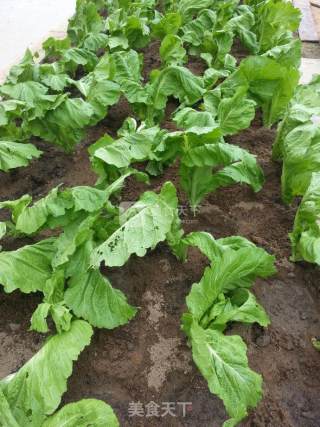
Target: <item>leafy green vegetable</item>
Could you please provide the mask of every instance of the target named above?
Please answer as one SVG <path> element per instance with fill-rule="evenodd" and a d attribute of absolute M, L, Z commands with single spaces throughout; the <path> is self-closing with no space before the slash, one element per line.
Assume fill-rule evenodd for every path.
<path fill-rule="evenodd" d="M 239 67 L 221 86 L 222 91 L 228 96 L 233 95 L 240 88 L 247 89 L 250 97 L 262 108 L 265 126 L 270 126 L 277 121 L 282 118 L 285 113 L 288 104 L 298 83 L 299 77 L 299 73 L 297 69 L 289 65 L 281 65 L 271 58 L 260 56 L 253 56 L 245 59 L 241 62 Z"/>
<path fill-rule="evenodd" d="M 267 277 L 275 273 L 274 258 L 245 239 L 238 236 L 216 240 L 208 233 L 196 232 L 191 234 L 184 239 L 185 244 L 196 246 L 208 257 L 211 263 L 205 270 L 204 274 L 199 283 L 193 285 L 190 293 L 187 297 L 188 312 L 182 316 L 182 328 L 187 335 L 191 346 L 193 358 L 200 371 L 208 383 L 210 391 L 222 399 L 231 418 L 223 424 L 227 426 L 234 426 L 242 420 L 247 414 L 248 409 L 256 406 L 262 396 L 262 377 L 250 369 L 246 355 L 246 346 L 239 336 L 225 336 L 223 332 L 230 322 L 238 321 L 250 324 L 256 322 L 263 326 L 267 326 L 269 322 L 268 316 L 249 290 L 257 277 Z"/>
<path fill-rule="evenodd" d="M 35 244 L 33 245 L 25 246 L 15 251 L 7 252 L 0 252 L 0 284 L 3 285 L 6 292 L 12 292 L 17 289 L 21 289 L 21 292 L 28 293 L 43 290 L 46 280 L 48 280 L 52 272 L 51 266 L 51 262 L 54 252 L 54 239 L 52 238 Z"/>
<path fill-rule="evenodd" d="M 125 297 L 121 291 L 113 289 L 109 281 L 96 270 L 80 275 L 73 276 L 69 283 L 64 297 L 67 304 L 77 316 L 86 319 L 94 326 L 102 328 L 112 329 L 125 324 L 134 317 L 136 313 L 136 309 L 128 304 Z"/>
<path fill-rule="evenodd" d="M 181 65 L 185 60 L 186 55 L 186 51 L 183 47 L 183 43 L 181 39 L 176 35 L 168 34 L 162 41 L 160 48 L 160 55 L 162 62 L 168 65 Z"/>
<path fill-rule="evenodd" d="M 84 128 L 90 124 L 94 111 L 90 104 L 79 98 L 75 98 L 71 99 L 67 99 L 60 104 L 56 109 L 48 111 L 43 118 L 38 118 L 28 123 L 28 129 L 35 135 L 42 138 L 47 141 L 63 146 L 66 150 L 71 150 L 75 144 L 79 143 L 84 136 Z"/>
<path fill-rule="evenodd" d="M 66 405 L 55 414 L 47 419 L 44 423 L 42 427 L 85 427 L 92 425 L 95 427 L 119 427 L 120 425 L 111 407 L 103 402 L 92 399 L 85 399 L 78 402 Z"/>
<path fill-rule="evenodd" d="M 123 266 L 132 254 L 142 257 L 146 254 L 147 249 L 153 248 L 160 242 L 166 240 L 166 235 L 170 232 L 177 208 L 178 202 L 175 187 L 170 182 L 166 182 L 163 186 L 159 195 L 152 192 L 146 192 L 140 197 L 139 201 L 126 211 L 121 218 L 121 222 L 120 227 L 108 237 L 108 239 L 95 249 L 91 258 L 91 264 L 97 268 L 103 260 L 106 266 Z"/>
<path fill-rule="evenodd" d="M 18 372 L 4 379 L 0 383 L 0 388 L 10 407 L 13 416 L 21 426 L 41 426 L 47 416 L 53 413 L 58 407 L 60 403 L 62 394 L 66 391 L 67 378 L 72 374 L 72 364 L 78 357 L 81 352 L 90 342 L 92 334 L 92 329 L 88 323 L 80 320 L 77 320 L 72 323 L 70 330 L 61 334 L 51 337 L 35 356 L 28 361 Z"/>
<path fill-rule="evenodd" d="M 30 144 L 25 144 L 8 141 L 0 141 L 0 170 L 6 172 L 10 170 L 18 167 L 27 166 L 33 158 L 39 158 L 42 153 L 41 151 L 37 149 L 34 145 Z"/>
<path fill-rule="evenodd" d="M 154 109 L 162 111 L 165 107 L 169 96 L 173 96 L 179 99 L 180 103 L 184 103 L 188 105 L 191 105 L 199 101 L 204 93 L 203 81 L 200 77 L 196 76 L 186 68 L 177 66 L 169 66 L 157 74 L 151 85 L 151 98 Z"/>
<path fill-rule="evenodd" d="M 272 0 L 268 0 L 260 3 L 256 8 L 255 13 L 257 21 L 254 31 L 256 32 L 259 46 L 259 53 L 263 53 L 274 47 L 282 44 L 291 37 L 291 33 L 298 29 L 301 17 L 301 13 L 299 9 L 294 7 L 291 2 Z"/>
<path fill-rule="evenodd" d="M 292 260 L 295 261 L 303 260 L 320 265 L 320 227 L 319 223 L 320 207 L 320 173 L 318 172 L 312 174 L 310 185 L 306 190 L 296 215 L 293 231 L 290 235 L 290 238 L 292 246 Z"/>
<path fill-rule="evenodd" d="M 208 383 L 209 388 L 212 393 L 218 395 L 223 401 L 227 411 L 231 418 L 224 425 L 229 427 L 235 425 L 247 415 L 247 409 L 256 407 L 262 396 L 262 377 L 249 368 L 246 353 L 246 346 L 240 336 L 226 336 L 219 332 L 214 330 L 205 330 L 194 322 L 191 327 L 190 332 L 193 358 L 200 371 Z"/>
<path fill-rule="evenodd" d="M 245 150 L 233 145 L 221 142 L 219 140 L 196 145 L 186 150 L 181 159 L 180 175 L 182 187 L 186 193 L 193 209 L 199 204 L 206 195 L 214 191 L 220 187 L 228 186 L 234 183 L 245 183 L 251 186 L 254 191 L 259 191 L 262 187 L 264 179 L 262 170 L 257 164 L 254 156 L 250 154 Z"/>

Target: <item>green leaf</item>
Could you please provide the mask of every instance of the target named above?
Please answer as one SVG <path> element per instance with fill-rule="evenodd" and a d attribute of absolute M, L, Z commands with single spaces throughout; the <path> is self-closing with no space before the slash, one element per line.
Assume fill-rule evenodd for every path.
<path fill-rule="evenodd" d="M 125 295 L 119 290 L 113 288 L 108 280 L 97 270 L 93 270 L 81 275 L 76 275 L 72 277 L 68 285 L 64 298 L 67 304 L 77 316 L 86 320 L 92 325 L 101 328 L 113 329 L 117 327 L 125 324 L 135 316 L 137 310 L 127 303 Z"/>
<path fill-rule="evenodd" d="M 20 427 L 13 415 L 9 405 L 0 387 L 0 426 L 3 427 Z"/>
<path fill-rule="evenodd" d="M 317 125 L 312 123 L 308 123 L 295 127 L 292 131 L 287 134 L 283 143 L 283 168 L 281 180 L 282 198 L 285 203 L 291 203 L 295 196 L 303 196 L 307 190 L 309 186 L 313 172 L 319 171 L 320 161 L 320 131 Z"/>
<path fill-rule="evenodd" d="M 215 138 L 221 136 L 221 132 L 219 128 L 219 124 L 214 120 L 214 116 L 209 112 L 202 112 L 194 110 L 188 107 L 181 110 L 174 116 L 174 120 L 177 124 L 178 127 L 185 129 L 188 134 L 202 135 L 206 134 L 208 138 Z"/>
<path fill-rule="evenodd" d="M 63 216 L 68 208 L 72 207 L 72 202 L 60 196 L 59 190 L 58 186 L 48 193 L 48 195 L 34 203 L 35 204 L 29 208 L 26 204 L 21 211 L 20 209 L 19 215 L 15 217 L 16 223 L 16 229 L 25 234 L 32 234 L 39 230 L 47 221 L 50 216 L 56 217 Z"/>
<path fill-rule="evenodd" d="M 214 191 L 220 187 L 224 187 L 236 183 L 245 183 L 251 186 L 255 192 L 259 191 L 262 187 L 264 180 L 263 173 L 261 169 L 258 165 L 254 156 L 239 147 L 229 144 L 216 142 L 193 147 L 185 152 L 181 160 L 180 173 L 182 189 L 186 192 L 193 209 L 199 204 L 206 195 Z"/>
<path fill-rule="evenodd" d="M 212 32 L 216 25 L 217 21 L 217 16 L 215 12 L 208 9 L 203 11 L 194 19 L 182 27 L 183 37 L 182 35 L 182 40 L 193 46 L 200 46 L 203 42 L 206 32 L 208 31 Z"/>
<path fill-rule="evenodd" d="M 90 125 L 94 125 L 95 124 L 106 116 L 108 107 L 118 102 L 120 95 L 120 86 L 116 83 L 110 80 L 107 73 L 103 74 L 96 69 L 93 72 L 86 75 L 81 79 L 73 82 L 74 84 L 85 97 L 87 102 L 92 106 L 94 113 Z"/>
<path fill-rule="evenodd" d="M 262 108 L 264 123 L 266 126 L 270 126 L 277 121 L 282 118 L 297 86 L 299 78 L 299 72 L 295 67 L 279 64 L 273 59 L 261 56 L 252 56 L 243 60 L 235 73 L 225 80 L 219 88 L 229 96 L 233 96 L 240 86 L 242 89 L 247 88 L 250 96 Z"/>
<path fill-rule="evenodd" d="M 318 172 L 312 174 L 311 182 L 304 196 L 296 214 L 293 231 L 289 236 L 291 241 L 292 249 L 292 261 L 298 261 L 303 260 L 320 265 L 320 227 L 319 223 L 320 207 L 320 173 Z"/>
<path fill-rule="evenodd" d="M 5 292 L 9 293 L 17 289 L 24 293 L 34 292 L 43 290 L 46 281 L 51 275 L 52 271 L 51 266 L 51 262 L 54 255 L 54 241 L 56 240 L 51 238 L 40 242 L 33 245 L 25 246 L 15 251 L 7 252 L 0 252 L 0 283 L 4 286 Z"/>
<path fill-rule="evenodd" d="M 251 247 L 246 247 L 236 250 L 231 249 L 224 251 L 220 259 L 213 263 L 210 267 L 206 268 L 204 274 L 199 283 L 193 285 L 190 293 L 187 298 L 187 305 L 190 312 L 199 322 L 206 313 L 214 304 L 220 294 L 242 287 L 248 288 L 252 286 L 254 280 L 258 277 L 267 277 L 275 273 L 274 258 L 262 249 L 253 246 Z"/>
<path fill-rule="evenodd" d="M 0 170 L 6 172 L 12 169 L 20 167 L 27 166 L 33 158 L 38 158 L 41 156 L 42 152 L 33 145 L 29 144 L 18 143 L 9 141 L 0 141 Z"/>
<path fill-rule="evenodd" d="M 52 265 L 55 269 L 65 264 L 69 261 L 71 256 L 76 252 L 77 248 L 86 242 L 91 240 L 93 233 L 92 227 L 96 219 L 96 215 L 91 215 L 85 216 L 81 215 L 73 221 L 71 223 L 64 227 L 63 233 L 56 239 L 55 243 L 56 251 L 55 255 L 52 260 Z"/>
<path fill-rule="evenodd" d="M 219 239 L 215 239 L 210 233 L 204 232 L 192 232 L 185 237 L 184 240 L 187 245 L 195 246 L 212 262 L 217 260 L 217 258 L 221 258 L 224 252 L 228 251 L 230 249 L 234 250 L 238 250 L 242 248 L 251 247 L 255 247 L 255 245 L 251 242 L 245 238 L 240 236 L 233 236 Z"/>
<path fill-rule="evenodd" d="M 262 55 L 276 60 L 280 64 L 286 66 L 292 66 L 296 68 L 300 68 L 301 63 L 302 49 L 302 42 L 298 39 L 292 39 L 288 43 L 278 46 L 276 46 L 269 50 Z"/>
<path fill-rule="evenodd" d="M 160 48 L 160 57 L 162 62 L 167 65 L 182 65 L 185 61 L 186 55 L 186 51 L 183 47 L 183 43 L 181 39 L 176 35 L 168 34 L 162 41 Z"/>
<path fill-rule="evenodd" d="M 91 259 L 92 266 L 97 267 L 104 261 L 106 266 L 120 266 L 124 265 L 131 255 L 135 254 L 140 257 L 144 256 L 149 248 L 153 248 L 160 242 L 165 240 L 167 234 L 171 229 L 172 223 L 175 217 L 178 202 L 175 187 L 170 182 L 166 182 L 163 186 L 159 195 L 152 192 L 147 192 L 142 195 L 139 201 L 126 211 L 121 219 L 121 226 L 114 233 L 109 236 L 107 240 L 94 250 Z"/>
<path fill-rule="evenodd" d="M 40 333 L 45 333 L 49 332 L 49 329 L 46 320 L 49 314 L 51 306 L 51 304 L 47 303 L 40 303 L 33 314 L 31 318 L 31 325 L 30 329 L 36 331 Z"/>
<path fill-rule="evenodd" d="M 246 98 L 246 94 L 240 89 L 233 97 L 229 98 L 223 98 L 218 107 L 218 119 L 220 126 L 223 135 L 231 135 L 235 134 L 244 129 L 248 128 L 255 116 L 255 107 L 256 103 L 252 100 Z"/>
<path fill-rule="evenodd" d="M 145 47 L 148 43 L 150 39 L 150 29 L 148 25 L 147 26 L 148 22 L 147 18 L 140 17 L 136 16 L 129 16 L 125 26 L 124 33 L 128 40 L 129 46 L 136 49 Z"/>
<path fill-rule="evenodd" d="M 208 383 L 209 388 L 211 392 L 219 396 L 223 401 L 227 411 L 231 418 L 225 425 L 234 426 L 247 415 L 248 408 L 254 408 L 258 403 L 262 396 L 262 377 L 249 368 L 246 353 L 247 348 L 240 336 L 225 336 L 220 332 L 213 330 L 204 330 L 194 321 L 191 327 L 191 341 L 193 358 L 200 371 Z"/>
<path fill-rule="evenodd" d="M 263 53 L 272 48 L 280 44 L 287 31 L 293 32 L 297 30 L 299 26 L 301 17 L 301 13 L 299 9 L 294 7 L 291 2 L 285 2 L 274 0 L 268 0 L 260 4 L 257 9 L 257 26 L 256 31 L 258 35 L 259 47 L 259 52 Z"/>
<path fill-rule="evenodd" d="M 183 22 L 187 22 L 191 20 L 195 14 L 199 14 L 202 10 L 206 9 L 210 9 L 211 6 L 213 6 L 213 0 L 181 0 L 177 2 L 177 9 L 181 16 L 182 16 Z"/>
<path fill-rule="evenodd" d="M 228 323 L 229 322 L 240 322 L 250 324 L 255 322 L 264 327 L 269 326 L 270 321 L 265 311 L 261 305 L 257 303 L 255 296 L 251 292 L 246 289 L 237 289 L 230 293 L 230 297 L 222 303 L 222 309 L 214 319 L 209 328 L 224 330 Z M 212 313 L 210 313 L 210 320 L 212 317 Z"/>
<path fill-rule="evenodd" d="M 31 106 L 32 106 L 40 99 L 47 94 L 48 90 L 45 86 L 37 82 L 31 81 L 19 83 L 13 85 L 5 84 L 0 87 L 0 93 L 3 95 L 16 100 L 22 101 Z"/>
<path fill-rule="evenodd" d="M 171 34 L 174 35 L 178 33 L 180 26 L 181 28 L 182 22 L 181 16 L 179 13 L 173 12 L 169 12 L 162 16 L 160 20 L 156 22 L 152 25 L 152 34 L 156 37 L 162 39 L 167 35 Z"/>
<path fill-rule="evenodd" d="M 101 401 L 93 399 L 85 399 L 78 402 L 67 404 L 55 414 L 47 419 L 41 427 L 86 427 L 90 426 L 99 427 L 119 427 L 120 425 L 111 407 L 105 403 Z"/>
<path fill-rule="evenodd" d="M 65 51 L 71 47 L 71 41 L 68 36 L 63 39 L 57 39 L 53 37 L 50 37 L 44 41 L 42 45 L 43 50 L 44 49 L 46 58 L 47 57 L 56 57 L 56 56 L 60 57 L 63 53 Z"/>
<path fill-rule="evenodd" d="M 160 72 L 153 82 L 151 87 L 153 108 L 162 111 L 165 107 L 169 96 L 173 96 L 178 99 L 179 99 L 180 103 L 186 103 L 187 105 L 191 105 L 199 101 L 204 93 L 204 87 L 202 79 L 194 74 L 186 68 L 175 66 L 169 66 Z"/>
<path fill-rule="evenodd" d="M 89 344 L 93 331 L 89 324 L 84 321 L 77 320 L 72 323 L 70 330 L 61 334 L 51 337 L 40 350 L 37 354 L 30 359 L 18 372 L 6 378 L 0 382 L 0 387 L 11 409 L 13 415 L 19 424 L 28 427 L 41 427 L 46 417 L 54 412 L 60 404 L 61 398 L 67 387 L 67 379 L 71 375 L 73 362 L 77 359 L 82 350 Z"/>
<path fill-rule="evenodd" d="M 94 157 L 100 159 L 106 164 L 115 166 L 118 168 L 128 167 L 133 162 L 138 161 L 151 160 L 156 158 L 154 151 L 159 144 L 163 141 L 165 134 L 158 126 L 147 128 L 143 126 L 127 134 L 123 135 L 123 137 L 113 142 L 109 137 L 103 137 L 97 142 L 99 148 L 93 152 Z"/>
<path fill-rule="evenodd" d="M 98 6 L 96 2 L 90 1 L 81 1 L 83 0 L 77 2 L 76 12 L 73 17 L 69 20 L 68 31 L 68 35 L 74 45 L 78 44 L 86 38 L 90 33 L 97 34 L 101 32 L 103 28 L 103 17 L 99 13 Z"/>
<path fill-rule="evenodd" d="M 97 52 L 99 49 L 103 49 L 107 47 L 108 41 L 108 37 L 105 33 L 94 34 L 90 33 L 86 38 L 83 43 L 84 50 L 85 49 L 93 52 Z"/>
<path fill-rule="evenodd" d="M 240 39 L 243 45 L 253 53 L 255 54 L 258 53 L 259 48 L 257 40 L 257 36 L 254 31 L 255 17 L 253 13 L 251 8 L 245 5 L 240 5 L 237 9 L 237 15 L 230 19 L 227 23 L 225 28 L 229 29 L 235 33 Z"/>
<path fill-rule="evenodd" d="M 71 150 L 74 146 L 76 144 L 80 142 L 84 136 L 84 128 L 90 124 L 94 111 L 91 105 L 79 98 L 74 98 L 70 99 L 67 99 L 59 105 L 56 109 L 48 111 L 42 119 L 38 118 L 28 123 L 28 129 L 36 136 L 40 137 L 45 140 L 62 146 L 66 150 Z"/>
<path fill-rule="evenodd" d="M 7 227 L 5 222 L 0 222 L 0 239 L 1 239 L 5 236 L 7 231 Z"/>

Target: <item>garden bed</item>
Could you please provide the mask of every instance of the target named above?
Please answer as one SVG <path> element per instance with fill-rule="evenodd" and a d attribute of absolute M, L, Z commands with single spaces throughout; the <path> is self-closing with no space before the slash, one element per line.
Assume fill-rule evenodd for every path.
<path fill-rule="evenodd" d="M 292 229 L 296 207 L 285 207 L 281 200 L 280 187 L 281 165 L 271 161 L 271 149 L 276 130 L 262 127 L 259 113 L 250 128 L 227 140 L 256 154 L 265 174 L 266 182 L 262 190 L 255 194 L 248 187 L 237 185 L 217 191 L 206 198 L 199 208 L 195 217 L 191 212 L 184 195 L 179 191 L 176 165 L 169 168 L 161 178 L 153 179 L 149 188 L 158 190 L 163 182 L 171 180 L 178 188 L 181 218 L 185 232 L 198 230 L 207 231 L 218 237 L 241 235 L 275 255 L 278 274 L 267 280 L 258 280 L 253 290 L 271 318 L 271 325 L 265 329 L 255 326 L 232 326 L 232 331 L 240 332 L 248 346 L 249 365 L 264 376 L 264 398 L 241 426 L 292 426 L 315 427 L 319 425 L 320 413 L 320 383 L 319 354 L 311 344 L 311 338 L 319 334 L 320 326 L 319 269 L 304 263 L 294 264 L 288 261 L 291 252 L 288 234 Z M 122 269 L 109 268 L 108 276 L 115 287 L 124 291 L 130 303 L 140 308 L 138 314 L 129 324 L 113 331 L 96 330 L 91 344 L 81 355 L 76 365 L 63 401 L 68 402 L 87 397 L 102 399 L 112 405 L 123 427 L 190 426 L 197 427 L 220 426 L 226 418 L 223 402 L 210 393 L 206 383 L 195 366 L 184 335 L 180 330 L 180 318 L 185 309 L 185 298 L 192 284 L 200 280 L 206 261 L 197 250 L 191 250 L 188 262 L 183 264 L 174 258 L 165 245 L 161 245 L 143 258 L 133 256 Z M 58 184 L 69 186 L 94 184 L 95 176 L 90 167 L 87 147 L 108 131 L 113 137 L 130 111 L 128 104 L 122 99 L 119 104 L 111 108 L 106 119 L 89 131 L 86 141 L 79 145 L 73 155 L 69 155 L 48 144 L 36 140 L 32 141 L 44 151 L 44 155 L 27 168 L 0 175 L 0 192 L 2 200 L 15 199 L 26 193 L 41 197 Z M 8 295 L 1 293 L 0 350 L 0 372 L 2 377 L 16 371 L 39 349 L 44 339 L 43 335 L 28 331 L 31 314 L 41 300 L 40 296 L 22 294 L 18 291 Z M 130 417 L 130 402 L 142 404 L 172 402 L 175 407 L 175 417 Z M 147 186 L 130 179 L 122 192 L 122 201 L 135 201 Z M 145 53 L 145 75 L 158 65 L 157 53 L 158 47 L 151 46 Z M 7 238 L 2 245 L 7 250 L 16 249 L 16 242 Z M 201 63 L 191 61 L 188 66 L 196 73 L 201 70 Z M 183 416 L 181 402 L 191 402 Z M 173 100 L 168 104 L 168 113 L 177 106 Z M 34 241 L 26 239 L 25 243 Z"/>

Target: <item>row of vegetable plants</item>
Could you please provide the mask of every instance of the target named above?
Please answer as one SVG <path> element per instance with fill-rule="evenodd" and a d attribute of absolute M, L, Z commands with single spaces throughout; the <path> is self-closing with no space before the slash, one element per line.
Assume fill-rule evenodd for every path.
<path fill-rule="evenodd" d="M 21 63 L 12 68 L 5 84 L 0 87 L 0 170 L 7 171 L 27 164 L 42 154 L 29 140 L 35 136 L 71 151 L 83 138 L 88 127 L 94 126 L 107 115 L 107 109 L 125 96 L 135 115 L 125 120 L 115 139 L 106 134 L 88 149 L 92 166 L 98 177 L 95 187 L 55 188 L 35 203 L 30 195 L 24 195 L 18 200 L 0 202 L 0 208 L 11 211 L 11 218 L 0 224 L 0 237 L 31 238 L 37 242 L 13 251 L 0 251 L 0 281 L 6 293 L 19 289 L 22 293 L 41 292 L 44 299 L 32 316 L 31 329 L 41 333 L 49 333 L 48 318 L 54 323 L 57 333 L 49 338 L 39 352 L 16 373 L 0 382 L 0 426 L 113 426 L 120 425 L 111 408 L 103 402 L 89 399 L 67 405 L 57 411 L 75 360 L 89 342 L 95 328 L 115 329 L 133 319 L 137 311 L 100 271 L 100 266 L 122 267 L 132 255 L 143 256 L 164 240 L 181 262 L 187 259 L 189 246 L 195 246 L 208 258 L 209 264 L 199 282 L 194 284 L 186 301 L 187 311 L 182 318 L 182 326 L 191 347 L 194 361 L 207 381 L 211 392 L 222 398 L 230 418 L 224 426 L 237 425 L 262 398 L 262 377 L 249 368 L 245 344 L 240 336 L 227 335 L 223 333 L 231 322 L 269 324 L 269 318 L 250 290 L 256 278 L 275 274 L 274 257 L 239 235 L 216 240 L 210 234 L 199 232 L 185 235 L 178 214 L 178 201 L 175 186 L 167 181 L 158 193 L 147 191 L 125 213 L 120 210 L 118 202 L 121 189 L 129 175 L 148 183 L 150 177 L 161 175 L 168 166 L 179 163 L 180 186 L 186 194 L 194 212 L 205 196 L 220 187 L 243 182 L 258 192 L 264 184 L 263 171 L 251 153 L 226 141 L 229 136 L 249 127 L 259 108 L 262 112 L 264 126 L 270 126 L 282 119 L 274 153 L 283 153 L 284 140 L 293 121 L 291 112 L 295 100 L 300 101 L 299 91 L 312 92 L 313 88 L 299 87 L 288 108 L 299 80 L 300 42 L 292 35 L 299 25 L 300 13 L 287 1 L 240 1 L 186 0 L 176 1 L 78 0 L 76 14 L 69 22 L 68 35 L 64 40 L 49 39 L 44 43 L 45 59 L 39 64 L 29 50 Z M 161 66 L 143 79 L 143 53 L 136 51 L 149 45 L 159 39 Z M 180 103 L 172 118 L 177 130 L 171 133 L 161 126 L 169 97 L 175 97 Z M 202 76 L 194 75 L 186 65 L 192 56 L 201 57 L 207 66 Z M 237 39 L 252 55 L 238 62 L 231 52 Z M 144 166 L 144 173 L 135 169 L 137 162 Z"/>

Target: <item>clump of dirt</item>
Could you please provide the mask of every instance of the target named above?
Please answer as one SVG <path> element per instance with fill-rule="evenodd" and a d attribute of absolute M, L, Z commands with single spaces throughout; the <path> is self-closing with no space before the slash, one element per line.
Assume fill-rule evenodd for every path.
<path fill-rule="evenodd" d="M 207 231 L 218 237 L 240 234 L 258 244 L 277 257 L 278 274 L 270 279 L 257 281 L 253 291 L 270 316 L 271 324 L 266 330 L 256 326 L 235 325 L 229 333 L 239 333 L 247 343 L 250 366 L 264 377 L 264 399 L 241 425 L 246 426 L 318 427 L 320 417 L 320 356 L 311 343 L 311 338 L 320 334 L 319 268 L 302 263 L 294 264 L 289 261 L 290 249 L 288 234 L 292 228 L 296 208 L 282 205 L 280 190 L 281 165 L 271 162 L 271 149 L 276 130 L 262 128 L 261 119 L 258 115 L 251 128 L 228 140 L 245 148 L 256 155 L 265 173 L 266 182 L 262 191 L 255 194 L 247 187 L 238 185 L 220 190 L 206 198 L 195 218 L 187 206 L 185 195 L 179 188 L 182 221 L 186 232 L 201 230 Z M 64 401 L 68 402 L 87 397 L 99 398 L 113 405 L 122 426 L 175 427 L 189 426 L 196 427 L 220 426 L 227 417 L 222 402 L 210 393 L 206 383 L 193 363 L 190 349 L 180 327 L 180 318 L 185 310 L 185 298 L 192 284 L 200 279 L 207 262 L 196 249 L 190 250 L 188 263 L 182 264 L 173 257 L 165 245 L 161 244 L 144 258 L 132 257 L 124 268 L 103 270 L 114 286 L 125 292 L 130 303 L 139 307 L 138 316 L 127 325 L 114 331 L 96 330 L 92 343 L 81 355 L 75 366 Z M 77 147 L 74 155 L 66 155 L 59 148 L 37 141 L 37 145 L 44 151 L 44 156 L 29 167 L 7 174 L 0 174 L 0 200 L 16 198 L 27 192 L 38 198 L 60 183 L 67 185 L 94 184 L 95 177 L 90 168 L 86 147 L 107 132 L 114 136 L 131 109 L 123 99 L 120 104 L 110 109 L 108 117 L 88 133 L 86 141 Z M 28 331 L 31 314 L 41 299 L 39 295 L 24 295 L 17 292 L 10 295 L 0 294 L 1 315 L 0 324 L 0 365 L 1 377 L 14 372 L 40 347 L 44 337 Z M 124 201 L 135 200 L 147 186 L 130 179 L 122 195 Z M 173 165 L 163 176 L 152 181 L 151 188 L 158 190 L 164 181 L 170 180 L 178 186 L 177 166 Z M 160 65 L 154 45 L 147 53 L 145 73 Z M 151 401 L 157 405 L 152 417 L 144 417 Z M 202 64 L 192 63 L 192 70 L 201 72 Z M 166 402 L 171 402 L 171 414 L 165 414 Z M 4 242 L 4 248 L 12 248 L 11 243 Z M 139 408 L 139 415 L 131 416 Z M 183 402 L 187 404 L 183 412 Z"/>

